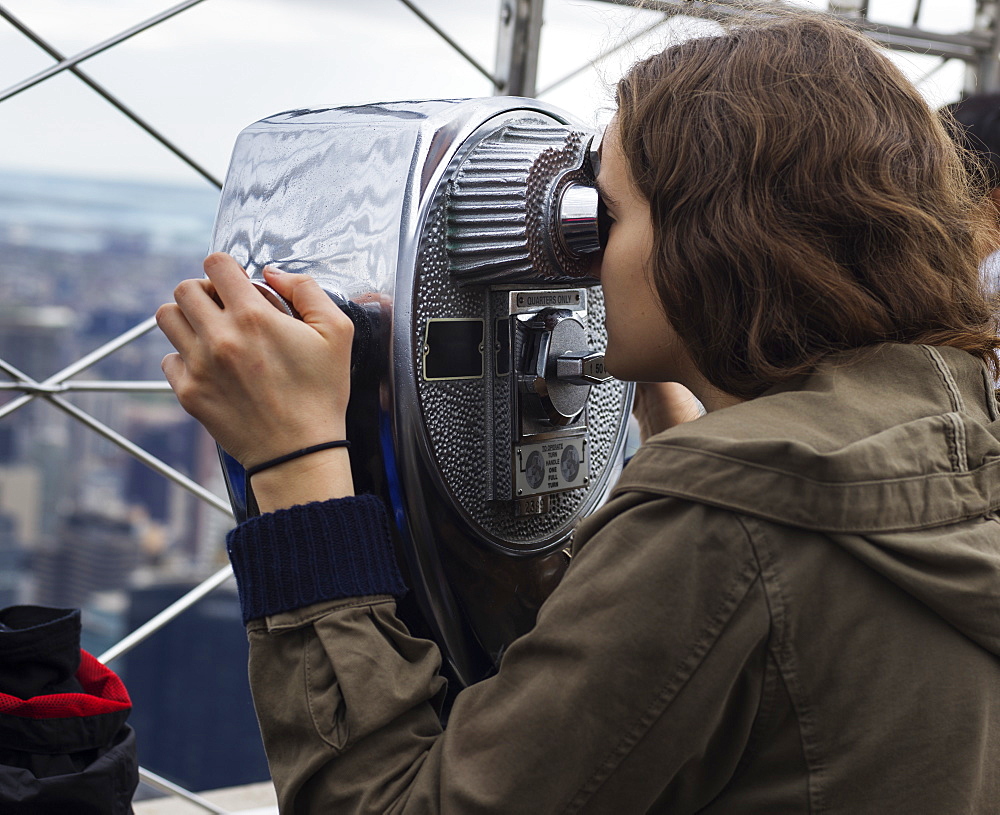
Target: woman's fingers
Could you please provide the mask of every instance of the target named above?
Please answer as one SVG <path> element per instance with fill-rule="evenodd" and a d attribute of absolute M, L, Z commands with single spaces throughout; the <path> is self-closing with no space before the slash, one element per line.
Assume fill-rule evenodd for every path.
<path fill-rule="evenodd" d="M 272 267 L 266 267 L 264 271 L 268 284 L 290 303 L 305 323 L 322 332 L 325 327 L 333 327 L 342 332 L 350 332 L 346 338 L 348 342 L 353 331 L 353 323 L 336 305 L 314 279 L 307 275 L 284 273 Z M 342 342 L 344 337 L 337 337 Z"/>
<path fill-rule="evenodd" d="M 344 415 L 349 397 L 351 338 L 354 326 L 310 276 L 267 272 L 267 282 L 303 316 L 301 323 L 273 308 L 234 259 L 220 253 L 205 259 L 206 280 L 184 280 L 175 290 L 176 304 L 163 305 L 157 312 L 157 322 L 178 353 L 165 356 L 160 367 L 184 408 L 199 420 L 228 452 L 242 462 L 258 462 L 301 447 L 344 436 Z"/>
<path fill-rule="evenodd" d="M 196 334 L 201 334 L 213 325 L 219 312 L 223 308 L 221 300 L 212 282 L 204 279 L 187 279 L 175 286 L 174 297 L 177 306 L 190 327 Z"/>
<path fill-rule="evenodd" d="M 160 305 L 155 316 L 157 325 L 177 352 L 182 355 L 193 350 L 197 342 L 197 335 L 180 307 L 174 303 Z"/>
<path fill-rule="evenodd" d="M 202 264 L 206 275 L 217 293 L 223 308 L 238 308 L 249 305 L 259 305 L 260 294 L 249 280 L 248 276 L 238 262 L 227 254 L 216 252 L 206 258 Z"/>
<path fill-rule="evenodd" d="M 172 353 L 166 355 L 161 362 L 161 369 L 165 378 L 172 389 L 176 392 L 180 386 L 180 380 L 183 374 L 184 368 L 184 363 L 180 354 L 176 353 Z"/>

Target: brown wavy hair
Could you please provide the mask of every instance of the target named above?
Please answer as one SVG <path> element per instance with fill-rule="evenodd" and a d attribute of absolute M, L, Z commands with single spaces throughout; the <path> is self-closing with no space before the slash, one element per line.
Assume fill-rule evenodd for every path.
<path fill-rule="evenodd" d="M 992 306 L 982 288 L 977 264 L 990 250 L 987 213 L 941 123 L 903 74 L 862 34 L 827 14 L 791 11 L 763 16 L 743 15 L 724 23 L 724 33 L 685 41 L 635 65 L 618 85 L 617 128 L 626 161 L 638 190 L 650 203 L 655 235 L 651 261 L 653 279 L 664 311 L 706 380 L 723 391 L 746 399 L 810 370 L 829 353 L 893 342 L 956 346 L 984 360 L 996 375 L 998 341 Z"/>

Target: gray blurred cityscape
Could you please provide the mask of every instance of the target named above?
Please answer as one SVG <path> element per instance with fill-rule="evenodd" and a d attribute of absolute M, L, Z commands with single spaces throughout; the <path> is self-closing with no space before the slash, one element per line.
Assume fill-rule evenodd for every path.
<path fill-rule="evenodd" d="M 26 603 L 83 609 L 83 647 L 96 656 L 226 563 L 224 537 L 232 519 L 172 483 L 45 400 L 38 398 L 0 419 L 0 607 Z M 150 317 L 182 278 L 200 276 L 219 194 L 214 189 L 0 173 L 0 358 L 39 382 Z M 206 789 L 267 779 L 246 682 L 246 646 L 234 589 L 228 583 L 113 665 L 130 691 L 142 765 L 191 789 Z M 176 469 L 221 496 L 226 495 L 214 443 L 169 393 L 76 391 L 61 396 Z M 163 381 L 159 360 L 172 349 L 155 329 L 76 376 L 74 380 Z M 0 391 L 0 405 L 21 396 L 18 390 Z"/>

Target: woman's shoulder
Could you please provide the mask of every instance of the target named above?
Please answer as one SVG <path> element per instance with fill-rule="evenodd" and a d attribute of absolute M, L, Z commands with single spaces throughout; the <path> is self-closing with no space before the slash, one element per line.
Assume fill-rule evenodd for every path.
<path fill-rule="evenodd" d="M 810 376 L 768 392 L 758 398 L 720 410 L 652 437 L 640 448 L 624 470 L 615 491 L 668 495 L 708 504 L 793 526 L 828 531 L 871 531 L 891 525 L 898 528 L 924 524 L 929 502 L 941 501 L 930 514 L 986 510 L 989 490 L 982 490 L 982 507 L 955 507 L 948 475 L 960 476 L 960 463 L 1000 456 L 1000 444 L 989 425 L 996 416 L 994 397 L 981 363 L 965 352 L 921 346 L 885 345 L 848 357 L 831 359 Z"/>

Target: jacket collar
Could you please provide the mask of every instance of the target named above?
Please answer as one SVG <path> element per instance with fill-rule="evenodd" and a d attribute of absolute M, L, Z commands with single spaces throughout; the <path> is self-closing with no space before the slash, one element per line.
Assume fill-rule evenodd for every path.
<path fill-rule="evenodd" d="M 631 490 L 679 497 L 802 528 L 831 532 L 866 533 L 928 528 L 990 513 L 1000 508 L 1000 426 L 992 380 L 982 362 L 959 349 L 888 343 L 860 352 L 838 355 L 821 364 L 813 374 L 772 390 L 751 401 L 726 408 L 653 437 L 640 450 L 625 469 L 614 493 Z"/>

